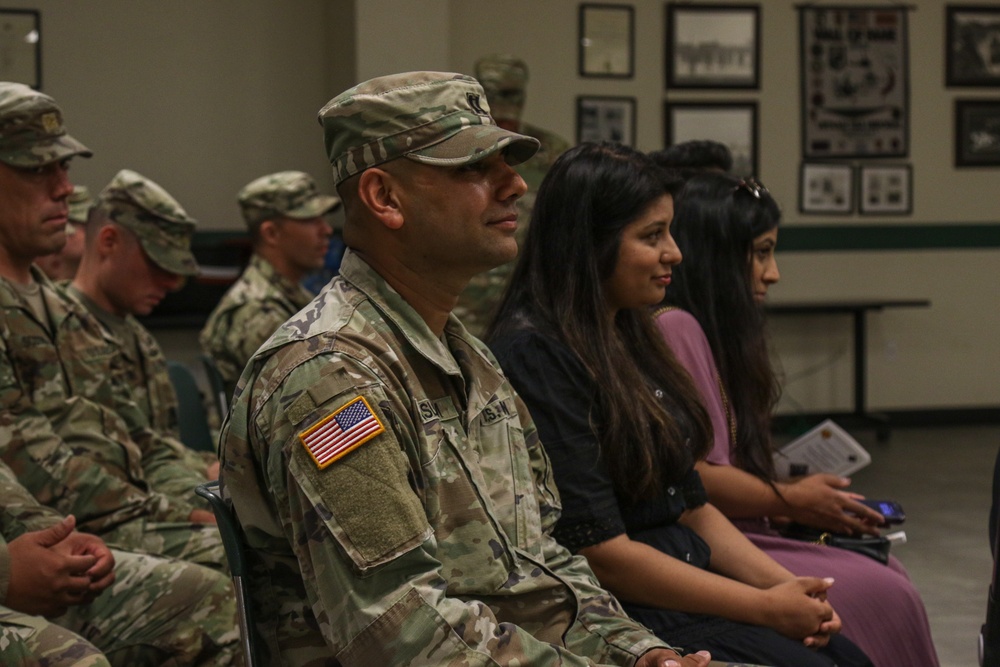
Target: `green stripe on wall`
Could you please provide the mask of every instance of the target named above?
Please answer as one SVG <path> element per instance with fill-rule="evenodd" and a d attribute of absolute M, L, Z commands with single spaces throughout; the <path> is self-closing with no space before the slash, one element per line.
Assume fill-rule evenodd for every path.
<path fill-rule="evenodd" d="M 873 225 L 853 224 L 825 225 L 805 225 L 785 224 L 781 228 L 778 250 L 787 252 L 879 250 L 954 249 L 977 249 L 1000 248 L 1000 224 L 956 224 Z M 194 247 L 204 249 L 247 242 L 247 232 L 227 231 L 204 231 L 196 233 Z"/>
<path fill-rule="evenodd" d="M 1000 224 L 924 224 L 902 225 L 855 225 L 851 224 L 806 226 L 790 224 L 781 226 L 778 250 L 803 252 L 816 251 L 889 250 L 940 249 L 975 249 L 1000 248 Z"/>

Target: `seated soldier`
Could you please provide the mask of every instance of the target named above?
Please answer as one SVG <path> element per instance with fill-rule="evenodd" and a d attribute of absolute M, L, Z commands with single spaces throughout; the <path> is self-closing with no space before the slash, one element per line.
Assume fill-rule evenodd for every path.
<path fill-rule="evenodd" d="M 67 177 L 68 163 L 75 155 L 90 156 L 90 151 L 66 133 L 60 110 L 51 98 L 20 84 L 0 83 L 0 348 L 0 414 L 10 427 L 9 436 L 0 441 L 0 456 L 37 500 L 64 515 L 74 515 L 81 530 L 101 535 L 109 543 L 224 569 L 225 555 L 212 513 L 193 504 L 192 483 L 183 494 L 169 495 L 157 488 L 155 480 L 193 476 L 162 436 L 155 434 L 130 396 L 114 346 L 106 340 L 97 321 L 79 305 L 64 298 L 32 263 L 35 258 L 58 250 L 65 242 L 66 200 L 73 188 Z"/>
<path fill-rule="evenodd" d="M 618 602 L 597 584 L 585 561 L 559 546 L 550 534 L 560 509 L 551 471 L 529 415 L 483 343 L 469 334 L 451 311 L 471 275 L 510 260 L 516 255 L 517 201 L 527 187 L 513 167 L 536 152 L 537 140 L 496 127 L 481 87 L 469 76 L 434 72 L 413 72 L 369 80 L 337 96 L 320 111 L 326 143 L 346 213 L 345 238 L 348 248 L 338 277 L 255 353 L 240 380 L 222 437 L 223 495 L 231 500 L 252 550 L 250 587 L 271 663 L 356 666 L 493 664 L 550 665 L 705 666 L 706 653 L 681 657 L 624 614 Z"/>
<path fill-rule="evenodd" d="M 325 217 L 341 205 L 337 197 L 320 194 L 312 178 L 303 172 L 285 171 L 261 177 L 246 185 L 238 194 L 238 201 L 249 230 L 254 252 L 244 273 L 230 288 L 210 315 L 200 335 L 203 352 L 214 360 L 225 385 L 227 396 L 231 397 L 248 359 L 279 326 L 310 301 L 313 295 L 300 284 L 306 274 L 323 266 L 332 230 Z"/>
<path fill-rule="evenodd" d="M 155 338 L 135 317 L 148 315 L 167 293 L 178 289 L 185 277 L 197 275 L 198 267 L 190 248 L 196 224 L 172 197 L 154 182 L 133 171 L 121 170 L 99 195 L 97 204 L 91 209 L 86 229 L 86 242 L 79 271 L 66 292 L 81 303 L 101 324 L 108 339 L 118 350 L 132 396 L 153 430 L 172 439 L 176 452 L 200 475 L 193 479 L 182 475 L 179 479 L 159 480 L 160 491 L 186 492 L 197 483 L 218 477 L 217 457 L 209 453 L 193 452 L 178 442 L 180 436 L 177 395 L 170 380 L 165 357 Z"/>

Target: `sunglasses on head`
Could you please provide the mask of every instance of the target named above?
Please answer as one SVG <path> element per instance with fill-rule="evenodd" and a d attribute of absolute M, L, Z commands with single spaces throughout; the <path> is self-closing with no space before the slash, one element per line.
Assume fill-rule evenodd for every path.
<path fill-rule="evenodd" d="M 739 181 L 733 189 L 734 193 L 743 189 L 757 199 L 761 199 L 762 194 L 769 194 L 769 192 L 765 186 L 752 177 L 747 177 L 749 178 L 739 180 Z"/>

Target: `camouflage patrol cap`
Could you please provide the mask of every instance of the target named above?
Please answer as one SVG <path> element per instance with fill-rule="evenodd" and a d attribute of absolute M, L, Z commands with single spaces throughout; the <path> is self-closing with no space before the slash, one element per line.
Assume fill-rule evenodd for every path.
<path fill-rule="evenodd" d="M 118 173 L 99 195 L 99 204 L 104 214 L 115 223 L 130 230 L 135 234 L 148 257 L 161 268 L 173 274 L 192 276 L 198 274 L 198 267 L 191 249 L 191 241 L 197 222 L 188 216 L 179 203 L 156 183 L 133 171 L 125 169 Z"/>
<path fill-rule="evenodd" d="M 90 209 L 94 202 L 87 187 L 85 186 L 76 185 L 67 200 L 68 208 L 68 218 L 70 222 L 82 223 L 86 223 Z"/>
<path fill-rule="evenodd" d="M 42 166 L 78 155 L 89 158 L 92 151 L 66 133 L 61 111 L 52 98 L 20 83 L 0 82 L 0 161 L 13 167 L 26 168 Z"/>
<path fill-rule="evenodd" d="M 474 78 L 462 74 L 434 72 L 410 72 L 376 78 L 362 83 L 338 95 L 319 111 L 318 118 L 324 129 L 325 144 L 337 184 L 364 170 L 400 157 L 435 166 L 458 166 L 483 159 L 502 150 L 508 163 L 514 165 L 525 161 L 537 151 L 539 143 L 536 139 L 499 128 L 491 115 L 483 89 Z"/>
<path fill-rule="evenodd" d="M 528 78 L 528 68 L 523 60 L 512 55 L 495 54 L 480 58 L 475 65 L 476 77 L 483 87 L 496 119 L 518 121 L 521 116 L 526 98 L 525 89 Z"/>
<path fill-rule="evenodd" d="M 243 187 L 239 192 L 237 198 L 247 224 L 252 227 L 266 220 L 278 217 L 286 217 L 296 219 L 307 219 L 319 217 L 336 209 L 341 203 L 340 199 L 334 196 L 320 194 L 312 177 L 302 171 L 283 171 L 258 178 Z"/>

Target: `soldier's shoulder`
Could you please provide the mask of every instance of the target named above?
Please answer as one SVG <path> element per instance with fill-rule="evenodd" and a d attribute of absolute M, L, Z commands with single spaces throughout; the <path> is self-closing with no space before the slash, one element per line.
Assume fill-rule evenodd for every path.
<path fill-rule="evenodd" d="M 365 300 L 365 296 L 344 281 L 335 279 L 331 284 L 329 289 L 324 290 L 301 309 L 283 322 L 261 346 L 257 353 L 256 357 L 269 356 L 276 349 L 297 343 L 325 337 L 336 339 L 338 334 L 345 328 L 357 328 L 357 322 L 351 322 L 355 311 Z"/>

